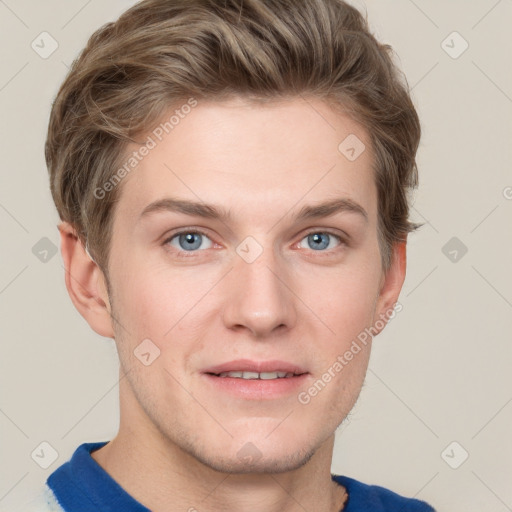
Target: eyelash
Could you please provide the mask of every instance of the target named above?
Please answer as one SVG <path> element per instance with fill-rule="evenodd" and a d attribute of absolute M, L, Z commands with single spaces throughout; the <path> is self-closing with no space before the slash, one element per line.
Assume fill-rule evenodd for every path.
<path fill-rule="evenodd" d="M 306 233 L 300 240 L 300 241 L 312 234 L 326 234 L 335 238 L 339 241 L 339 246 L 330 250 L 321 250 L 317 251 L 311 250 L 312 252 L 319 253 L 323 253 L 327 256 L 330 255 L 348 244 L 346 240 L 340 235 L 329 230 L 315 229 Z M 186 230 L 182 230 L 173 234 L 166 239 L 163 243 L 166 248 L 170 247 L 170 242 L 175 238 L 185 234 L 198 234 L 206 237 L 214 243 L 213 241 L 207 233 L 198 229 L 190 229 Z M 179 250 L 174 248 L 168 249 L 175 253 L 179 257 L 185 258 L 192 257 L 197 253 L 205 251 L 207 249 L 190 251 Z"/>

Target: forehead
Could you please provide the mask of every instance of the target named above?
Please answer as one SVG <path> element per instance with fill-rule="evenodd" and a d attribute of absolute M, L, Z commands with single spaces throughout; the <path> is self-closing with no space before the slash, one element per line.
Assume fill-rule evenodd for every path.
<path fill-rule="evenodd" d="M 150 203 L 170 197 L 223 206 L 236 218 L 271 217 L 280 212 L 296 209 L 328 199 L 347 199 L 362 206 L 371 219 L 376 215 L 376 191 L 374 182 L 373 159 L 368 135 L 361 125 L 317 99 L 304 99 L 300 97 L 268 103 L 253 103 L 241 98 L 220 102 L 200 101 L 192 108 L 179 111 L 179 106 L 169 110 L 158 126 L 141 139 L 150 149 L 141 156 L 140 146 L 133 144 L 128 148 L 126 159 L 138 152 L 138 163 L 121 182 L 122 189 L 116 214 L 133 222 Z"/>

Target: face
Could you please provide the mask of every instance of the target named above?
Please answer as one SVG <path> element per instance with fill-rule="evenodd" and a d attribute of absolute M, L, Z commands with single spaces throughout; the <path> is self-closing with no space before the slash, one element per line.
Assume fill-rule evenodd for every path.
<path fill-rule="evenodd" d="M 302 466 L 332 434 L 351 409 L 361 389 L 368 362 L 370 343 L 362 345 L 349 361 L 343 357 L 363 330 L 372 326 L 384 306 L 378 296 L 384 282 L 377 233 L 377 193 L 371 168 L 372 158 L 367 135 L 360 126 L 317 100 L 293 99 L 261 106 L 236 98 L 223 102 L 200 102 L 161 141 L 152 134 L 155 145 L 123 181 L 120 200 L 115 209 L 109 270 L 112 313 L 119 323 L 114 326 L 121 367 L 128 373 L 121 389 L 121 401 L 132 430 L 181 449 L 204 464 L 221 471 L 286 471 Z M 353 133 L 367 148 L 352 162 L 337 147 Z M 338 209 L 314 209 L 322 203 L 338 203 Z M 200 203 L 198 208 L 184 202 Z M 129 152 L 141 149 L 134 144 Z"/>

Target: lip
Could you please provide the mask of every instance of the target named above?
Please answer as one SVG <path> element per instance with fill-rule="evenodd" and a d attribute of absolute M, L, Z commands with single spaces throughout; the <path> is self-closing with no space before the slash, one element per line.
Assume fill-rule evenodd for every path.
<path fill-rule="evenodd" d="M 220 377 L 213 374 L 205 373 L 202 376 L 206 381 L 215 391 L 216 397 L 219 392 L 226 393 L 234 397 L 246 400 L 255 400 L 259 401 L 280 399 L 288 397 L 293 394 L 296 395 L 305 384 L 310 374 L 305 373 L 291 377 L 265 380 L 257 379 L 249 379 L 226 377 Z"/>
<path fill-rule="evenodd" d="M 299 392 L 299 388 L 303 387 L 310 375 L 304 368 L 296 364 L 279 360 L 257 361 L 245 359 L 240 359 L 209 367 L 202 371 L 202 377 L 216 390 L 244 400 L 271 400 L 288 397 Z M 218 374 L 230 371 L 275 372 L 283 372 L 297 374 L 291 377 L 272 379 L 248 379 L 228 377 L 219 377 Z"/>
<path fill-rule="evenodd" d="M 236 371 L 259 372 L 257 373 L 268 372 L 280 372 L 293 373 L 299 375 L 309 373 L 299 365 L 279 360 L 257 361 L 246 359 L 239 359 L 206 368 L 201 372 L 207 374 L 219 374 L 223 372 Z"/>

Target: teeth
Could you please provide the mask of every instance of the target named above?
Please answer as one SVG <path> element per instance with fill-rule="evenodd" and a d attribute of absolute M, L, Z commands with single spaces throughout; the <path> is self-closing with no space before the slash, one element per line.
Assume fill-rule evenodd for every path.
<path fill-rule="evenodd" d="M 218 375 L 221 377 L 242 378 L 245 379 L 255 379 L 268 380 L 280 378 L 286 378 L 294 376 L 294 373 L 280 372 L 260 372 L 262 373 L 248 371 L 244 372 L 240 371 L 232 371 L 228 372 L 223 372 Z"/>

